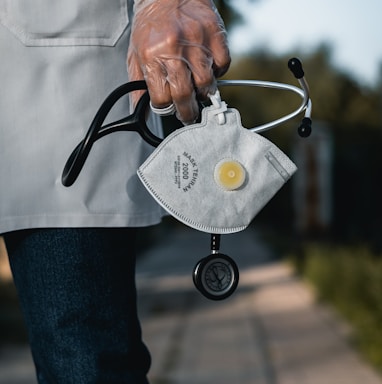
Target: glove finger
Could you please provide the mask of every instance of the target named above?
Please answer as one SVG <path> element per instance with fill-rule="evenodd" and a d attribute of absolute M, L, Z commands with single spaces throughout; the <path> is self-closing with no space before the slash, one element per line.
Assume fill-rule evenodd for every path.
<path fill-rule="evenodd" d="M 208 46 L 210 50 L 213 61 L 212 67 L 213 67 L 214 74 L 217 78 L 225 74 L 229 68 L 231 62 L 230 51 L 229 53 L 227 34 L 224 28 L 224 25 L 222 25 L 213 33 L 209 34 Z"/>
<path fill-rule="evenodd" d="M 166 60 L 167 78 L 170 88 L 171 96 L 177 112 L 177 118 L 185 124 L 189 124 L 193 123 L 197 120 L 199 113 L 199 108 L 196 99 L 196 93 L 190 70 L 185 60 L 174 59 L 174 60 Z"/>
<path fill-rule="evenodd" d="M 166 68 L 164 64 L 158 60 L 152 62 L 152 64 L 144 65 L 144 74 L 145 78 L 148 88 L 150 96 L 150 100 L 153 107 L 158 108 L 163 108 L 169 106 L 173 102 L 170 90 L 170 86 L 167 79 L 167 75 Z"/>
<path fill-rule="evenodd" d="M 188 65 L 191 71 L 192 75 L 192 79 L 199 100 L 204 101 L 208 98 L 208 93 L 214 93 L 214 90 L 216 90 L 216 79 L 214 75 L 213 68 L 213 60 L 211 56 L 203 50 L 199 49 L 191 49 L 188 55 L 189 59 Z"/>
<path fill-rule="evenodd" d="M 136 54 L 132 49 L 128 53 L 127 58 L 127 62 L 129 81 L 143 80 L 144 79 L 144 75 L 139 64 L 139 61 Z M 139 100 L 145 91 L 141 90 L 143 91 L 135 91 L 130 93 L 130 99 L 132 107 L 135 108 L 136 105 Z"/>

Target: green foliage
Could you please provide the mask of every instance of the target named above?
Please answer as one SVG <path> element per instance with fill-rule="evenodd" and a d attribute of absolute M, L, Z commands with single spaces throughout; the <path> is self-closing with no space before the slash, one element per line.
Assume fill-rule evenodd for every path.
<path fill-rule="evenodd" d="M 224 22 L 227 32 L 234 26 L 243 21 L 243 15 L 239 12 L 237 10 L 234 6 L 234 0 L 213 0 Z M 248 0 L 248 2 L 254 3 L 260 0 Z"/>
<path fill-rule="evenodd" d="M 360 85 L 350 76 L 334 67 L 331 62 L 331 48 L 324 44 L 311 54 L 306 54 L 296 51 L 287 55 L 277 56 L 264 49 L 250 52 L 240 57 L 234 57 L 229 71 L 225 78 L 238 79 L 252 79 L 282 82 L 299 85 L 287 67 L 288 58 L 295 56 L 300 57 L 303 63 L 306 76 L 309 83 L 313 105 L 313 115 L 316 120 L 323 120 L 332 124 L 334 130 L 356 130 L 363 126 L 380 127 L 382 118 L 381 113 L 381 90 L 377 83 L 374 90 Z M 284 92 L 281 99 L 277 96 L 277 92 L 270 90 L 268 95 L 264 96 L 257 90 L 242 87 L 240 88 L 230 88 L 228 95 L 233 102 L 247 100 L 241 106 L 242 115 L 247 119 L 254 119 L 259 116 L 263 119 L 268 119 L 273 116 L 281 115 L 284 111 L 299 102 L 299 98 L 291 97 L 290 93 Z"/>
<path fill-rule="evenodd" d="M 382 331 L 381 327 L 382 321 L 382 257 L 371 252 L 368 247 L 327 247 L 316 245 L 310 245 L 305 247 L 301 255 L 293 260 L 298 263 L 300 271 L 314 286 L 320 299 L 330 303 L 351 323 L 355 330 L 354 341 L 359 350 L 378 368 L 382 370 Z"/>
<path fill-rule="evenodd" d="M 236 24 L 242 20 L 242 16 L 236 11 L 232 5 L 233 2 L 228 0 L 215 0 L 214 2 L 224 22 L 224 23 L 227 30 L 228 32 L 232 26 Z"/>
<path fill-rule="evenodd" d="M 317 122 L 323 122 L 329 127 L 333 142 L 332 196 L 333 216 L 331 235 L 342 241 L 360 241 L 372 243 L 382 249 L 382 239 L 379 234 L 382 228 L 382 205 L 380 201 L 382 190 L 379 180 L 382 173 L 382 160 L 381 156 L 382 140 L 382 80 L 372 88 L 363 86 L 331 64 L 331 47 L 324 44 L 308 54 L 295 51 L 287 55 L 277 56 L 264 49 L 252 51 L 245 55 L 233 58 L 231 68 L 224 78 L 231 79 L 251 79 L 281 82 L 299 85 L 287 67 L 289 57 L 297 56 L 302 60 L 313 103 L 313 131 Z M 250 127 L 273 120 L 290 112 L 299 105 L 300 99 L 290 92 L 246 87 L 221 87 L 221 94 L 231 107 L 237 108 L 241 112 L 244 127 Z M 285 228 L 285 221 L 274 218 L 277 212 L 287 212 L 288 220 L 293 220 L 290 210 L 291 191 L 287 185 L 273 200 L 270 207 L 266 207 L 259 217 L 275 226 L 280 224 Z M 289 155 L 293 154 L 292 145 L 298 138 L 296 130 L 301 120 L 297 118 L 283 126 L 264 134 Z"/>

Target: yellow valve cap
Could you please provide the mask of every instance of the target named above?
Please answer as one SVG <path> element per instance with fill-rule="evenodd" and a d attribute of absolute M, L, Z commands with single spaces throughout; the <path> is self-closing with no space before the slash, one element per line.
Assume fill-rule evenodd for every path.
<path fill-rule="evenodd" d="M 236 160 L 224 159 L 216 165 L 214 174 L 215 182 L 224 189 L 230 191 L 235 190 L 239 188 L 244 184 L 246 176 L 246 172 L 243 166 Z"/>

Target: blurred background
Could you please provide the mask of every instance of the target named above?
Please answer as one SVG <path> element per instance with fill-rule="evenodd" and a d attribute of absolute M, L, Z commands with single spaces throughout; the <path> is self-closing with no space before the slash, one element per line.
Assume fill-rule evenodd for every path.
<path fill-rule="evenodd" d="M 379 16 L 382 4 L 379 0 L 338 0 L 334 2 L 329 0 L 237 0 L 223 3 L 229 30 L 230 46 L 233 51 L 233 63 L 227 77 L 237 79 L 256 79 L 294 83 L 286 64 L 289 57 L 298 56 L 303 63 L 313 102 L 313 135 L 307 139 L 300 139 L 296 133 L 298 120 L 264 134 L 282 148 L 292 157 L 299 169 L 291 181 L 263 210 L 255 220 L 255 226 L 273 234 L 283 249 L 279 252 L 292 260 L 296 271 L 316 286 L 319 298 L 334 305 L 341 314 L 352 323 L 358 332 L 355 344 L 377 367 L 382 368 L 382 235 L 382 188 L 379 180 L 382 174 L 382 45 L 379 40 L 382 31 Z M 250 88 L 230 89 L 225 94 L 229 104 L 240 110 L 246 127 L 271 120 L 290 111 L 294 101 L 289 94 L 271 90 L 255 91 Z"/>
<path fill-rule="evenodd" d="M 292 158 L 300 170 L 257 216 L 248 231 L 260 232 L 277 256 L 293 265 L 295 272 L 315 287 L 319 299 L 333 306 L 355 329 L 354 345 L 366 359 L 378 369 L 382 369 L 382 206 L 381 202 L 382 190 L 380 179 L 382 172 L 382 53 L 380 17 L 382 13 L 382 2 L 378 0 L 309 0 L 222 0 L 215 1 L 226 23 L 232 55 L 232 65 L 225 79 L 251 79 L 298 84 L 287 68 L 288 58 L 297 56 L 303 63 L 313 102 L 313 133 L 308 139 L 300 138 L 297 133 L 299 118 L 264 134 Z M 299 105 L 299 99 L 286 91 L 241 87 L 221 88 L 222 97 L 230 106 L 239 109 L 245 127 L 251 127 L 272 120 L 290 112 Z M 8 343 L 24 343 L 26 339 L 15 293 L 7 263 L 5 250 L 0 240 L 0 345 Z M 158 238 L 155 234 L 158 229 L 153 227 L 149 235 L 145 233 L 144 247 L 154 247 Z"/>

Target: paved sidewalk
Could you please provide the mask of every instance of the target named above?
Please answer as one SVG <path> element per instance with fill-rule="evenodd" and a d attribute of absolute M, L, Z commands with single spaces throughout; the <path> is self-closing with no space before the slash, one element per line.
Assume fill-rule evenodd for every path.
<path fill-rule="evenodd" d="M 239 287 L 232 297 L 218 302 L 211 301 L 203 297 L 194 287 L 191 275 L 196 261 L 209 254 L 209 235 L 180 226 L 168 230 L 156 247 L 147 251 L 139 260 L 137 267 L 137 280 L 139 291 L 140 308 L 144 338 L 152 354 L 153 361 L 150 378 L 152 384 L 382 384 L 382 378 L 352 350 L 347 342 L 349 329 L 345 326 L 328 310 L 315 304 L 311 291 L 295 276 L 287 265 L 274 259 L 268 248 L 251 229 L 237 234 L 222 236 L 221 251 L 235 258 L 240 270 Z M 8 350 L 0 350 L 0 384 L 36 384 L 29 353 L 26 348 L 15 348 Z"/>
<path fill-rule="evenodd" d="M 350 330 L 327 309 L 316 304 L 309 288 L 293 275 L 292 270 L 284 263 L 274 260 L 268 248 L 251 229 L 235 234 L 222 237 L 221 250 L 235 259 L 240 269 L 240 280 L 238 288 L 234 295 L 224 301 L 216 302 L 206 299 L 194 288 L 191 273 L 195 263 L 209 252 L 209 236 L 189 229 L 171 230 L 167 233 L 168 238 L 155 249 L 148 252 L 138 266 L 138 278 L 144 336 L 154 359 L 150 376 L 152 384 L 382 384 L 382 378 L 354 352 L 347 342 Z"/>

